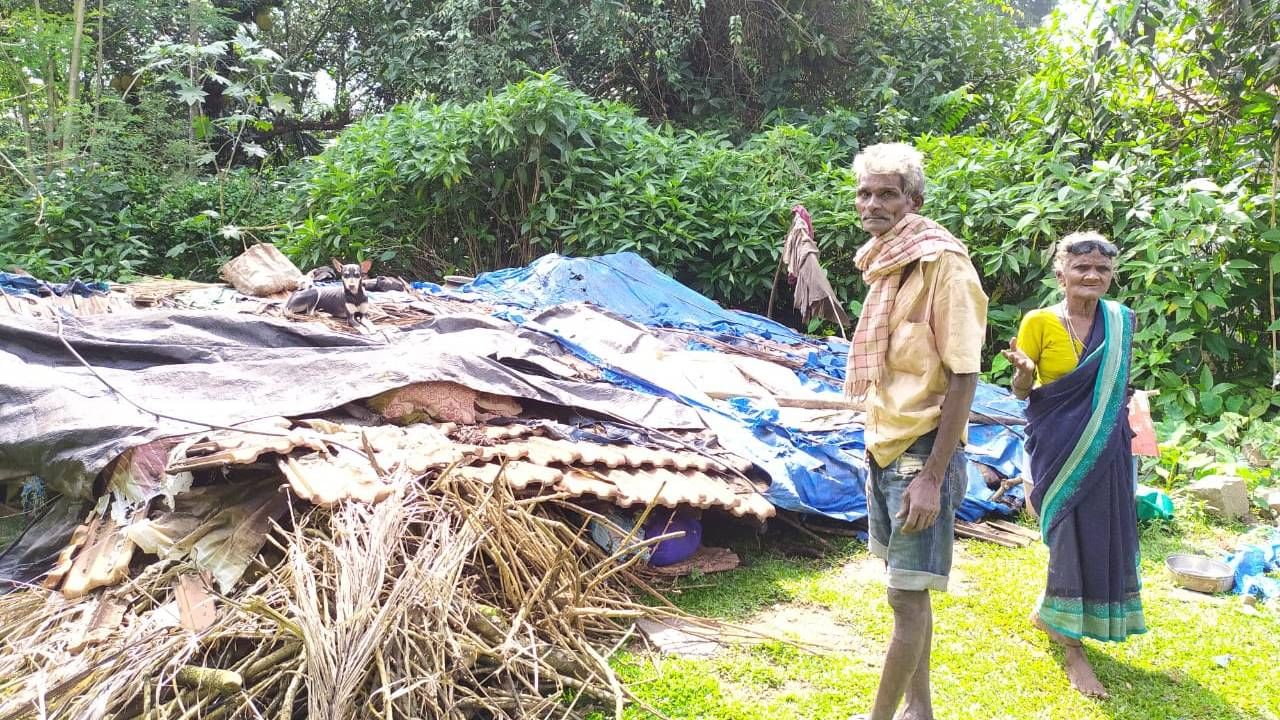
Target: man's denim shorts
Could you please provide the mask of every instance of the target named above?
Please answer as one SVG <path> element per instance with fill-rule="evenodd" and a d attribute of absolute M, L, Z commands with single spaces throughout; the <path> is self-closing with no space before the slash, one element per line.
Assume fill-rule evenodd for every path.
<path fill-rule="evenodd" d="M 938 518 L 933 525 L 920 532 L 908 533 L 901 530 L 905 519 L 897 518 L 903 494 L 910 483 L 922 470 L 932 449 L 934 433 L 920 438 L 887 467 L 881 468 L 869 456 L 870 476 L 868 495 L 869 548 L 872 552 L 886 561 L 889 572 L 888 586 L 894 589 L 914 591 L 927 590 L 946 591 L 951 566 L 954 542 L 954 513 L 964 496 L 966 488 L 965 458 L 962 449 L 956 449 L 947 468 L 940 497 L 940 508 Z"/>

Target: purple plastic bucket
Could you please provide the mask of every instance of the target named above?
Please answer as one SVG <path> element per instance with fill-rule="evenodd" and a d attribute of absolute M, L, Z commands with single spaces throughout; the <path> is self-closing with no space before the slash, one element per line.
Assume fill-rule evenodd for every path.
<path fill-rule="evenodd" d="M 652 547 L 649 563 L 654 566 L 666 566 L 686 560 L 696 552 L 701 543 L 702 527 L 700 520 L 695 513 L 685 510 L 673 511 L 660 507 L 651 513 L 644 526 L 644 538 L 648 539 L 674 532 L 684 531 L 683 537 L 675 537 L 664 540 Z"/>

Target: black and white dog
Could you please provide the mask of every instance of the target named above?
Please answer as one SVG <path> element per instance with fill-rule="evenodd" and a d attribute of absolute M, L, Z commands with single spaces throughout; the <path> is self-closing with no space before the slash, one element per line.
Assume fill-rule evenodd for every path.
<path fill-rule="evenodd" d="M 286 310 L 291 313 L 310 314 L 319 311 L 335 317 L 344 317 L 352 327 L 361 330 L 367 329 L 368 298 L 365 289 L 365 279 L 371 267 L 371 260 L 367 259 L 360 263 L 344 264 L 333 258 L 333 265 L 342 281 L 341 286 L 315 286 L 294 292 L 286 302 Z"/>

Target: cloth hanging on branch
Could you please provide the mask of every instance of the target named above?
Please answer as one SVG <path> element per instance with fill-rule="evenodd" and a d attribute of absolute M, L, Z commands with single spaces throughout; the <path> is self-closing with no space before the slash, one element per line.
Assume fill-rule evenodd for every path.
<path fill-rule="evenodd" d="M 843 328 L 850 324 L 849 318 L 829 283 L 826 271 L 819 263 L 817 246 L 809 214 L 803 205 L 796 204 L 792 209 L 794 214 L 792 225 L 785 240 L 782 258 L 786 266 L 789 282 L 793 285 L 794 305 L 806 323 L 813 317 L 819 317 L 837 323 Z"/>

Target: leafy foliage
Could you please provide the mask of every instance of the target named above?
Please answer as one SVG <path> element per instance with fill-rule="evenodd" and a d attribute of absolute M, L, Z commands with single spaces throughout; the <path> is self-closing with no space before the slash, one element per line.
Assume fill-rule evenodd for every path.
<path fill-rule="evenodd" d="M 179 106 L 192 109 L 192 138 L 208 145 L 209 149 L 193 159 L 199 165 L 228 166 L 238 159 L 256 162 L 266 158 L 274 127 L 273 120 L 296 113 L 292 97 L 276 89 L 283 77 L 308 76 L 283 69 L 283 58 L 248 32 L 244 26 L 238 26 L 234 38 L 202 44 L 186 42 L 156 41 L 142 57 L 148 62 L 141 70 L 158 74 L 160 86 L 169 88 Z"/>
<path fill-rule="evenodd" d="M 759 303 L 768 295 L 779 239 L 785 234 L 793 202 L 805 202 L 823 216 L 831 248 L 851 248 L 856 226 L 846 152 L 802 129 L 779 126 L 736 148 L 721 135 L 655 128 L 622 104 L 594 101 L 553 76 L 540 76 L 476 103 L 404 106 L 351 127 L 336 145 L 317 158 L 307 179 L 312 215 L 295 230 L 291 248 L 304 264 L 321 264 L 334 255 L 361 253 L 396 265 L 412 274 L 430 276 L 457 269 L 468 271 L 525 263 L 546 251 L 586 254 L 635 249 L 693 286 L 731 303 Z"/>
<path fill-rule="evenodd" d="M 1078 139 L 1050 145 L 1025 138 L 1000 144 L 971 138 L 926 138 L 919 144 L 932 158 L 934 188 L 928 203 L 934 217 L 967 239 L 976 264 L 988 282 L 992 303 L 989 319 L 993 340 L 1007 342 L 1024 311 L 1059 299 L 1052 271 L 1053 242 L 1064 234 L 1081 229 L 1099 229 L 1122 247 L 1114 295 L 1136 311 L 1139 321 L 1134 377 L 1140 385 L 1166 388 L 1184 412 L 1215 417 L 1223 411 L 1262 414 L 1269 402 L 1237 392 L 1224 404 L 1225 378 L 1252 378 L 1255 387 L 1266 377 L 1269 359 L 1265 344 L 1265 269 L 1268 259 L 1254 246 L 1253 194 L 1239 185 L 1222 188 L 1202 177 L 1167 185 L 1151 153 L 1123 153 L 1079 167 L 1060 161 L 1080 150 Z M 996 374 L 1003 374 L 1004 360 L 993 359 Z"/>
<path fill-rule="evenodd" d="M 230 171 L 219 179 L 182 177 L 162 178 L 104 170 L 72 170 L 54 172 L 38 188 L 0 208 L 0 267 L 17 266 L 35 275 L 52 279 L 107 278 L 126 280 L 142 275 L 176 275 L 201 280 L 217 280 L 217 269 L 253 241 L 273 239 L 282 227 L 278 219 L 288 218 L 292 206 L 287 189 L 288 177 L 243 169 Z"/>
<path fill-rule="evenodd" d="M 1139 382 L 1166 390 L 1160 403 L 1175 416 L 1217 418 L 1227 412 L 1256 417 L 1269 410 L 1275 369 L 1273 275 L 1280 266 L 1277 255 L 1275 155 L 1280 139 L 1274 119 L 1280 116 L 1280 101 L 1257 84 L 1270 82 L 1280 58 L 1274 49 L 1280 38 L 1276 1 L 1257 3 L 1245 12 L 1212 14 L 1208 6 L 1171 1 L 1119 3 L 1106 13 L 1091 35 L 1070 40 L 1059 26 L 1048 29 L 1057 42 L 1044 42 L 1040 69 L 1002 103 L 1002 139 L 989 147 L 960 140 L 955 167 L 979 177 L 992 168 L 996 179 L 946 203 L 957 208 L 969 235 L 999 242 L 983 259 L 988 274 L 1006 273 L 1003 297 L 1020 303 L 1046 298 L 1047 289 L 1018 292 L 1048 266 L 1043 252 L 1035 272 L 1022 272 L 1052 238 L 1081 227 L 1100 229 L 1122 246 L 1118 293 L 1140 314 L 1138 373 Z M 940 150 L 955 140 L 938 138 Z"/>
<path fill-rule="evenodd" d="M 1004 6 L 987 2 L 927 0 L 906 5 L 873 0 L 692 1 L 687 3 L 499 0 L 395 0 L 370 7 L 361 18 L 380 27 L 378 34 L 365 37 L 352 69 L 385 100 L 405 99 L 418 92 L 461 101 L 473 100 L 535 72 L 555 71 L 593 96 L 624 101 L 647 117 L 688 126 L 751 129 L 777 107 L 814 112 L 837 105 L 873 115 L 888 107 L 894 123 L 880 127 L 886 137 L 926 115 L 933 98 L 963 86 L 1009 86 L 1030 64 L 1027 39 Z"/>

